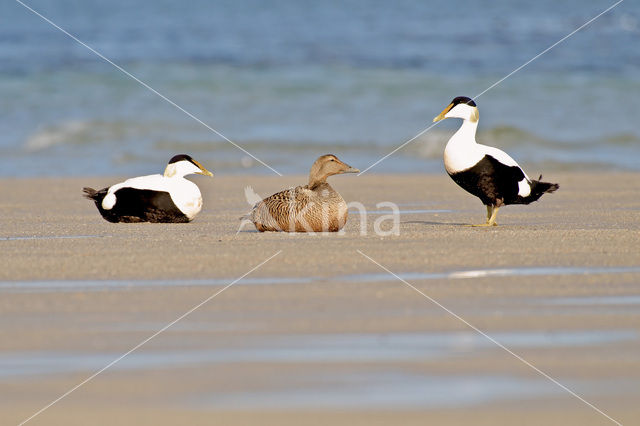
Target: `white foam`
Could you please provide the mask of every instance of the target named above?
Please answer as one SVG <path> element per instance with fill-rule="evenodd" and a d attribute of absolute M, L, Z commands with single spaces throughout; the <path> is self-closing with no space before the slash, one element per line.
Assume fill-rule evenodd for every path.
<path fill-rule="evenodd" d="M 32 152 L 43 150 L 53 146 L 58 145 L 85 138 L 93 125 L 89 122 L 70 120 L 53 126 L 49 126 L 39 130 L 27 138 L 25 145 L 27 151 Z"/>

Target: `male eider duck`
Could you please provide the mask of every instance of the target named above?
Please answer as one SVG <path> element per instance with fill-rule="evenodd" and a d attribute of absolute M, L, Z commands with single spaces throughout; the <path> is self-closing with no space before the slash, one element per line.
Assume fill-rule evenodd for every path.
<path fill-rule="evenodd" d="M 201 193 L 197 185 L 183 177 L 190 174 L 214 175 L 188 155 L 182 154 L 172 157 L 165 170 L 163 175 L 158 174 L 132 178 L 104 189 L 97 191 L 91 188 L 83 187 L 84 197 L 94 201 L 103 218 L 110 222 L 146 222 L 183 223 L 191 221 L 200 211 L 202 207 L 202 200 Z"/>
<path fill-rule="evenodd" d="M 502 205 L 517 204 L 528 204 L 539 199 L 546 192 L 552 193 L 559 188 L 559 184 L 530 179 L 515 161 L 506 153 L 496 148 L 476 143 L 475 137 L 479 119 L 479 113 L 475 102 L 467 97 L 457 97 L 432 121 L 436 122 L 448 118 L 461 118 L 463 122 L 459 130 L 449 139 L 444 152 L 444 163 L 446 171 L 457 184 L 470 193 L 480 198 L 487 209 L 487 219 L 485 223 L 477 226 L 497 226 L 496 219 L 498 210 Z"/>
<path fill-rule="evenodd" d="M 345 225 L 347 218 L 347 205 L 343 198 L 325 181 L 329 176 L 346 173 L 358 173 L 359 170 L 346 164 L 333 155 L 323 155 L 316 160 L 310 170 L 308 185 L 288 189 L 269 196 L 256 204 L 248 216 L 258 231 L 313 232 L 337 232 Z"/>

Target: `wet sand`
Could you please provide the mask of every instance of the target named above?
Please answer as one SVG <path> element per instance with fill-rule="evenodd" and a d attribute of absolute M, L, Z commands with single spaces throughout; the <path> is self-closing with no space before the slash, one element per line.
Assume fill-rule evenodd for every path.
<path fill-rule="evenodd" d="M 196 177 L 205 199 L 204 211 L 190 224 L 110 224 L 101 218 L 92 203 L 81 198 L 81 186 L 103 187 L 118 181 L 114 178 L 0 180 L 1 249 L 0 290 L 0 424 L 18 424 L 64 392 L 279 251 L 275 257 L 102 374 L 32 420 L 29 424 L 65 425 L 276 424 L 562 424 L 591 425 L 614 423 L 547 379 L 357 252 L 366 254 L 451 311 L 478 327 L 621 423 L 632 424 L 640 417 L 640 195 L 640 176 L 631 173 L 597 174 L 560 173 L 544 177 L 561 184 L 560 190 L 529 206 L 507 206 L 498 215 L 499 228 L 464 227 L 484 220 L 485 208 L 444 176 L 336 176 L 330 181 L 348 202 L 360 201 L 369 211 L 366 235 L 360 235 L 361 215 L 351 214 L 343 235 L 261 234 L 248 229 L 237 234 L 238 218 L 249 209 L 242 191 L 249 184 L 262 196 L 305 181 L 305 177 Z M 376 236 L 373 223 L 390 209 L 375 204 L 392 200 L 402 211 L 399 236 Z"/>

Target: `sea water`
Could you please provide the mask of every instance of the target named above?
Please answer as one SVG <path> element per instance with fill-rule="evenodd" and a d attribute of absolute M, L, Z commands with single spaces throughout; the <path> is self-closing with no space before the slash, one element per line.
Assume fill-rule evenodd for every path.
<path fill-rule="evenodd" d="M 486 89 L 615 3 L 607 0 L 527 1 L 326 1 L 194 0 L 189 2 L 124 0 L 26 0 L 26 4 L 261 160 L 283 173 L 306 173 L 316 156 L 331 152 L 362 170 L 432 124 L 432 120 L 456 95 L 476 96 L 480 112 L 479 141 L 505 149 L 533 175 L 545 171 L 640 170 L 640 2 L 625 1 L 485 93 Z M 188 152 L 215 172 L 269 174 L 274 172 L 13 0 L 0 3 L 0 176 L 134 175 L 160 172 L 171 155 Z M 459 123 L 446 119 L 368 172 L 441 172 L 444 145 Z"/>

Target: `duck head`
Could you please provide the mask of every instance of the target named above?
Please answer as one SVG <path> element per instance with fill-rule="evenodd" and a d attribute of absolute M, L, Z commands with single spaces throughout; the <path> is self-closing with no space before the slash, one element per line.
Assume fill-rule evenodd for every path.
<path fill-rule="evenodd" d="M 188 155 L 184 154 L 180 154 L 171 158 L 164 172 L 164 177 L 183 177 L 190 174 L 199 174 L 213 177 L 212 173 L 206 169 L 198 162 Z"/>
<path fill-rule="evenodd" d="M 449 105 L 437 116 L 433 120 L 433 122 L 437 122 L 447 118 L 458 118 L 476 123 L 479 119 L 479 113 L 475 102 L 471 98 L 460 96 L 453 99 Z"/>
<path fill-rule="evenodd" d="M 329 154 L 320 157 L 315 161 L 311 168 L 309 178 L 309 188 L 313 188 L 319 184 L 324 183 L 329 176 L 346 173 L 359 173 L 358 169 L 352 167 L 338 159 L 335 155 Z"/>

